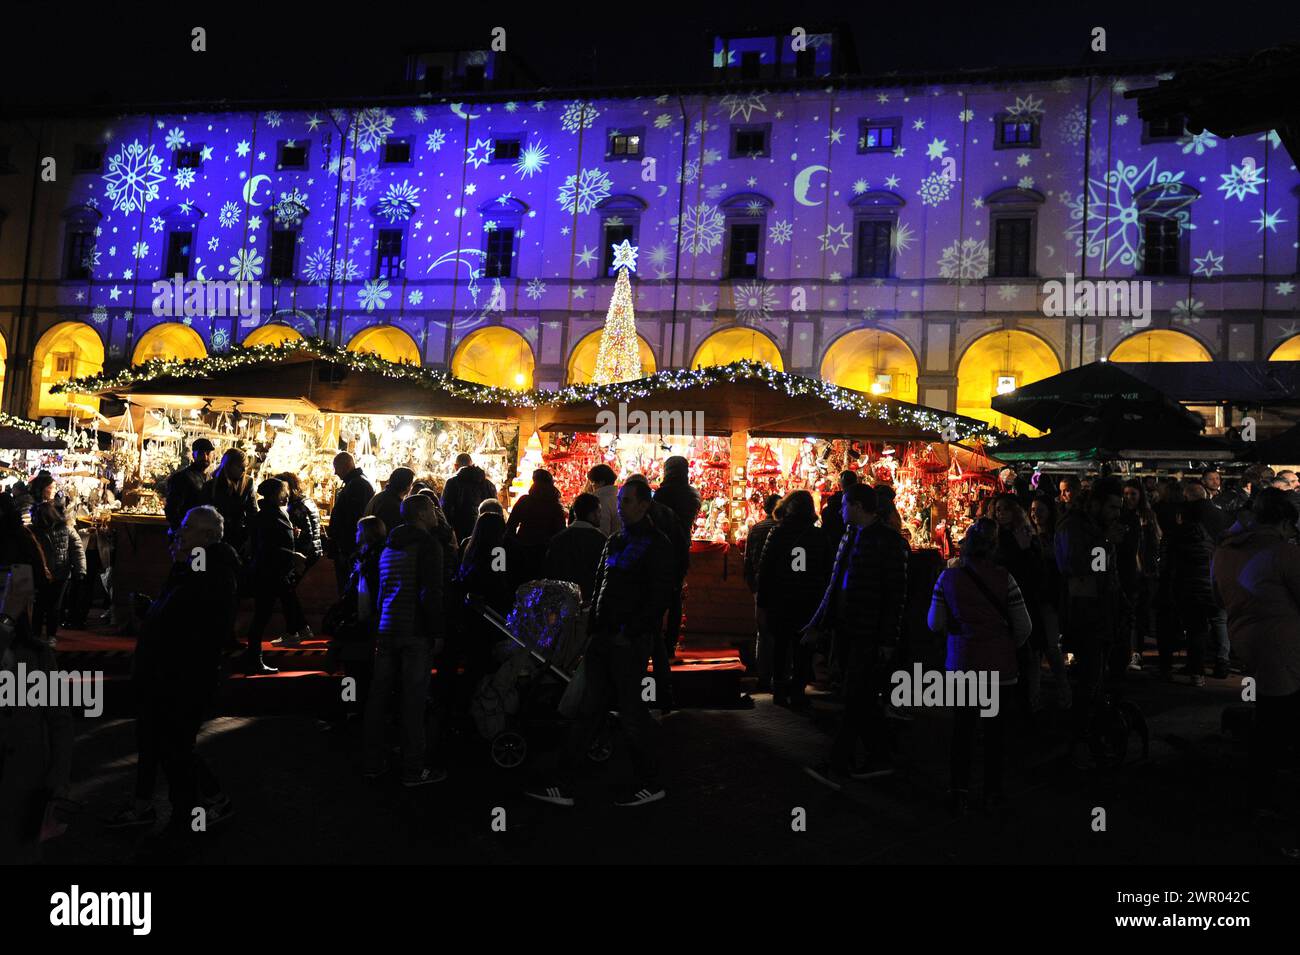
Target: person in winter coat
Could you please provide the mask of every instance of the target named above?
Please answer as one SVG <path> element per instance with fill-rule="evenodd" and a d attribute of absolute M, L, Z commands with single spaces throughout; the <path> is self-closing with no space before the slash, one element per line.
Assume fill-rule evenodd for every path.
<path fill-rule="evenodd" d="M 947 671 L 985 675 L 1003 687 L 1015 684 L 1018 679 L 1017 649 L 1027 643 L 1032 623 L 1016 579 L 995 561 L 998 548 L 998 529 L 995 523 L 983 517 L 972 524 L 962 541 L 960 566 L 944 570 L 936 583 L 929 616 L 930 628 L 948 635 Z M 990 805 L 1001 801 L 1006 708 L 1000 703 L 995 715 L 982 715 L 979 707 L 967 703 L 955 712 L 951 752 L 951 780 L 953 808 L 960 814 L 967 810 L 976 726 L 982 724 L 984 743 L 984 798 Z"/>
<path fill-rule="evenodd" d="M 1294 759 L 1294 748 L 1300 732 L 1300 549 L 1294 541 L 1296 523 L 1300 514 L 1280 489 L 1262 489 L 1251 504 L 1252 521 L 1237 521 L 1214 553 L 1212 570 L 1214 594 L 1226 609 L 1231 646 L 1256 682 L 1255 725 L 1251 757 L 1254 795 L 1260 808 L 1281 809 L 1272 790 L 1277 769 Z"/>
<path fill-rule="evenodd" d="M 683 588 L 688 567 L 691 542 L 690 534 L 671 507 L 653 496 L 647 518 L 669 540 L 673 557 L 673 572 L 677 583 L 669 604 L 664 626 L 652 644 L 652 660 L 657 689 L 657 701 L 661 715 L 667 715 L 675 707 L 671 677 L 671 664 L 675 653 L 676 637 L 671 648 L 668 642 L 670 635 L 680 634 Z M 627 478 L 627 482 L 649 483 L 643 474 L 634 474 Z"/>
<path fill-rule="evenodd" d="M 293 590 L 305 570 L 306 558 L 296 550 L 293 526 L 287 513 L 288 489 L 284 482 L 270 477 L 257 486 L 260 503 L 253 527 L 252 538 L 252 556 L 254 612 L 243 662 L 244 671 L 252 675 L 278 672 L 264 663 L 262 656 L 262 638 L 277 600 L 287 606 L 286 618 L 297 603 Z M 291 629 L 296 620 L 287 620 Z M 299 605 L 296 613 L 302 613 Z"/>
<path fill-rule="evenodd" d="M 851 487 L 859 482 L 857 471 L 845 470 L 839 475 L 839 489 L 827 497 L 823 505 L 821 516 L 822 526 L 828 538 L 837 545 L 846 528 L 842 516 L 842 503 L 844 492 Z"/>
<path fill-rule="evenodd" d="M 996 495 L 992 510 L 997 529 L 997 546 L 993 560 L 1017 581 L 1031 620 L 1030 640 L 1019 650 L 1020 671 L 1024 678 L 1018 685 L 1024 692 L 1023 701 L 1033 709 L 1038 707 L 1041 676 L 1040 655 L 1047 651 L 1044 636 L 1045 626 L 1041 618 L 1043 578 L 1042 562 L 1038 540 L 1019 500 L 1014 494 L 1004 493 Z"/>
<path fill-rule="evenodd" d="M 442 653 L 446 628 L 443 592 L 443 549 L 432 533 L 437 521 L 435 503 L 418 493 L 402 502 L 401 523 L 391 531 L 380 559 L 377 638 L 374 675 L 363 724 L 364 775 L 375 779 L 385 771 L 384 732 L 390 697 L 397 691 L 402 743 L 402 783 L 409 788 L 446 780 L 446 770 L 429 768 L 425 721 L 432 660 Z"/>
<path fill-rule="evenodd" d="M 65 596 L 70 580 L 81 581 L 86 575 L 86 557 L 81 537 L 72 526 L 61 503 L 54 499 L 54 479 L 37 477 L 30 487 L 37 502 L 32 507 L 31 529 L 41 547 L 50 577 L 48 583 L 38 586 L 33 607 L 32 620 L 32 634 L 39 637 L 43 631 L 52 645 L 58 633 Z"/>
<path fill-rule="evenodd" d="M 806 704 L 805 689 L 812 675 L 810 653 L 801 644 L 801 631 L 817 609 L 830 575 L 833 549 L 822 528 L 816 526 L 817 515 L 812 495 L 805 490 L 796 490 L 787 495 L 776 507 L 774 513 L 779 523 L 766 535 L 756 581 L 756 605 L 765 612 L 773 641 L 772 685 L 774 705 L 797 706 Z"/>
<path fill-rule="evenodd" d="M 1037 554 L 1040 564 L 1039 576 L 1040 582 L 1038 618 L 1042 623 L 1042 654 L 1046 658 L 1055 680 L 1058 708 L 1068 710 L 1072 704 L 1072 692 L 1061 644 L 1061 608 L 1064 598 L 1064 582 L 1055 558 L 1056 506 L 1054 498 L 1045 493 L 1034 496 L 1030 506 L 1030 517 L 1034 532 Z M 1038 696 L 1037 687 L 1031 686 L 1030 699 Z M 1035 619 L 1031 611 L 1031 620 Z"/>
<path fill-rule="evenodd" d="M 248 460 L 244 452 L 232 447 L 224 453 L 212 476 L 204 486 L 201 502 L 216 508 L 223 518 L 224 541 L 232 546 L 243 561 L 251 556 L 250 543 L 251 527 L 257 512 L 251 478 L 248 473 Z"/>
<path fill-rule="evenodd" d="M 412 493 L 412 488 L 415 481 L 415 472 L 407 467 L 397 467 L 392 472 L 383 489 L 374 495 L 364 508 L 363 516 L 378 516 L 391 531 L 403 522 L 400 511 L 403 500 Z"/>
<path fill-rule="evenodd" d="M 616 486 L 617 476 L 611 466 L 601 463 L 591 468 L 588 473 L 589 489 L 599 500 L 601 509 L 598 527 L 605 536 L 609 537 L 621 528 L 617 507 L 618 488 Z"/>
<path fill-rule="evenodd" d="M 295 550 L 305 558 L 304 576 L 323 556 L 320 515 L 313 501 L 304 496 L 300 480 L 295 473 L 285 472 L 276 476 L 288 489 L 287 515 L 293 528 Z M 297 590 L 303 576 L 299 576 L 283 594 L 281 600 L 288 632 L 284 636 L 272 641 L 276 646 L 299 647 L 303 641 L 315 639 L 307 620 Z"/>
<path fill-rule="evenodd" d="M 694 526 L 701 507 L 701 498 L 699 492 L 689 484 L 689 461 L 683 456 L 672 456 L 665 460 L 662 481 L 654 496 L 655 502 L 668 508 L 675 514 L 682 530 L 685 543 L 685 559 L 680 568 L 681 576 L 668 611 L 664 639 L 666 653 L 670 656 L 675 653 L 680 635 L 682 622 L 685 580 L 689 567 L 689 546 L 694 533 Z"/>
<path fill-rule="evenodd" d="M 766 611 L 757 604 L 757 579 L 758 567 L 764 544 L 769 533 L 778 524 L 772 514 L 780 499 L 778 494 L 770 494 L 763 501 L 764 518 L 751 527 L 745 541 L 743 573 L 746 584 L 755 597 L 755 621 L 756 641 L 754 651 L 758 677 L 757 692 L 770 692 L 772 688 L 772 640 Z M 826 539 L 833 552 L 838 539 L 832 540 L 828 532 Z"/>
<path fill-rule="evenodd" d="M 1159 520 L 1148 501 L 1143 481 L 1133 478 L 1124 482 L 1123 490 L 1124 508 L 1120 515 L 1125 527 L 1125 536 L 1119 547 L 1121 583 L 1131 606 L 1132 659 L 1129 664 L 1129 670 L 1141 670 L 1142 656 L 1148 638 L 1157 635 L 1155 604 L 1158 575 L 1158 559 L 1160 536 Z"/>
<path fill-rule="evenodd" d="M 181 522 L 190 509 L 201 504 L 207 472 L 215 447 L 207 438 L 198 438 L 191 446 L 192 458 L 190 463 L 172 474 L 168 480 L 164 511 L 173 533 L 178 530 Z"/>
<path fill-rule="evenodd" d="M 578 584 L 584 605 L 590 603 L 597 569 L 606 539 L 599 527 L 601 508 L 600 500 L 594 495 L 583 493 L 576 498 L 571 509 L 572 520 L 569 527 L 553 538 L 547 550 L 542 572 L 547 579 L 567 581 Z"/>
<path fill-rule="evenodd" d="M 470 454 L 462 453 L 455 459 L 456 473 L 446 480 L 440 505 L 460 541 L 465 540 L 472 534 L 477 517 L 479 504 L 484 500 L 496 498 L 497 490 L 493 483 L 488 480 L 483 469 L 473 464 Z"/>
<path fill-rule="evenodd" d="M 334 473 L 344 483 L 336 492 L 329 523 L 328 552 L 333 561 L 339 595 L 344 593 L 352 572 L 357 549 L 357 525 L 375 492 L 373 486 L 348 452 L 339 452 L 333 460 Z"/>
<path fill-rule="evenodd" d="M 520 548 L 520 557 L 523 563 L 521 570 L 524 580 L 535 579 L 540 573 L 546 550 L 552 538 L 566 527 L 566 515 L 551 473 L 544 469 L 538 469 L 533 472 L 530 490 L 519 499 L 511 510 L 506 527 L 507 533 L 515 536 Z"/>
<path fill-rule="evenodd" d="M 1186 500 L 1178 514 L 1169 554 L 1172 564 L 1173 596 L 1187 640 L 1188 651 L 1186 672 L 1195 686 L 1204 686 L 1204 666 L 1212 619 L 1216 611 L 1211 580 L 1211 564 L 1215 546 L 1214 535 L 1216 512 L 1215 506 L 1203 498 L 1195 500 Z M 1161 652 L 1161 672 L 1167 679 L 1172 674 L 1172 647 L 1167 645 Z"/>

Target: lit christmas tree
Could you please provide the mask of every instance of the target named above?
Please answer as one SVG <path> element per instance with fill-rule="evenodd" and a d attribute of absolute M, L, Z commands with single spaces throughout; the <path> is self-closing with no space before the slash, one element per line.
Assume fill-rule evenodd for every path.
<path fill-rule="evenodd" d="M 628 271 L 635 270 L 637 250 L 625 239 L 621 244 L 614 245 L 614 266 L 617 270 L 616 283 L 599 346 L 593 380 L 594 384 L 606 384 L 642 378 L 639 340 L 636 331 L 634 309 Z"/>

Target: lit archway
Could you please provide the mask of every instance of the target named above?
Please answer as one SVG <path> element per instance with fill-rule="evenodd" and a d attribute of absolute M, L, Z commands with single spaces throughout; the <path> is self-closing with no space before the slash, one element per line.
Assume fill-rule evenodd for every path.
<path fill-rule="evenodd" d="M 567 370 L 567 384 L 584 384 L 593 380 L 602 331 L 598 330 L 582 338 L 574 348 L 569 359 Z M 639 353 L 642 377 L 655 374 L 656 365 L 653 353 L 645 340 L 638 335 Z"/>
<path fill-rule="evenodd" d="M 994 396 L 1059 373 L 1061 368 L 1058 358 L 1046 342 L 1027 332 L 1015 330 L 991 332 L 975 340 L 967 349 L 958 364 L 957 413 L 985 421 L 1005 431 L 1033 435 L 1042 433 L 1020 421 L 994 411 L 990 402 Z"/>
<path fill-rule="evenodd" d="M 33 352 L 33 377 L 29 399 L 29 417 L 38 418 L 48 415 L 65 415 L 70 413 L 81 414 L 87 410 L 97 413 L 100 399 L 63 393 L 50 394 L 51 386 L 68 379 L 100 374 L 103 370 L 104 348 L 102 340 L 93 327 L 84 323 L 71 321 L 54 325 L 42 335 Z"/>
<path fill-rule="evenodd" d="M 1165 329 L 1158 329 L 1138 333 L 1122 341 L 1110 354 L 1109 360 L 1117 362 L 1210 362 L 1212 358 L 1208 350 L 1192 336 L 1182 332 Z"/>
<path fill-rule="evenodd" d="M 422 365 L 422 359 L 420 350 L 413 338 L 403 330 L 392 326 L 373 326 L 357 333 L 348 343 L 346 347 L 350 351 L 374 354 L 390 362 Z"/>
<path fill-rule="evenodd" d="M 899 336 L 886 331 L 860 329 L 848 333 L 835 340 L 826 353 L 821 366 L 821 377 L 839 386 L 913 403 L 917 401 L 917 362 L 911 350 Z"/>
<path fill-rule="evenodd" d="M 256 328 L 246 337 L 242 343 L 244 347 L 249 347 L 271 345 L 279 345 L 289 341 L 297 341 L 303 338 L 302 334 L 293 328 L 284 324 L 272 323 Z"/>
<path fill-rule="evenodd" d="M 778 371 L 784 370 L 783 360 L 779 350 L 772 340 L 762 333 L 746 327 L 732 327 L 714 333 L 704 340 L 696 351 L 691 363 L 692 368 L 724 365 L 743 359 L 768 363 Z"/>
<path fill-rule="evenodd" d="M 207 357 L 207 350 L 200 336 L 193 328 L 179 323 L 167 322 L 152 327 L 141 336 L 133 352 L 132 365 L 138 365 L 154 359 L 173 360 L 187 360 Z"/>
<path fill-rule="evenodd" d="M 1281 343 L 1269 357 L 1269 361 L 1300 361 L 1300 334 Z"/>
<path fill-rule="evenodd" d="M 4 336 L 0 333 L 0 395 L 3 395 L 4 389 L 7 360 L 7 346 Z"/>
<path fill-rule="evenodd" d="M 453 376 L 467 381 L 503 388 L 526 390 L 533 386 L 535 361 L 531 348 L 523 336 L 511 329 L 501 326 L 491 326 L 474 331 L 464 339 L 456 349 L 451 366 Z"/>

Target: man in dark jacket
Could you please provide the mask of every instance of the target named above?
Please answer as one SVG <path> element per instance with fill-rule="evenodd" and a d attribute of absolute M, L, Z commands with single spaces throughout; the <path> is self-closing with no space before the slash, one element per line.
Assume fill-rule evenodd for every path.
<path fill-rule="evenodd" d="M 356 466 L 353 456 L 345 451 L 336 455 L 333 462 L 334 473 L 343 483 L 336 493 L 330 516 L 328 539 L 329 553 L 333 560 L 336 579 L 340 596 L 346 591 L 357 549 L 356 536 L 356 527 L 370 501 L 375 495 L 373 487 L 360 468 Z"/>
<path fill-rule="evenodd" d="M 214 446 L 207 438 L 199 438 L 192 443 L 192 462 L 171 475 L 167 483 L 167 495 L 164 510 L 173 534 L 178 530 L 185 515 L 192 508 L 200 505 Z"/>
<path fill-rule="evenodd" d="M 684 534 L 685 544 L 685 558 L 680 567 L 681 578 L 674 592 L 668 611 L 664 642 L 668 655 L 675 653 L 681 629 L 683 606 L 683 590 L 686 574 L 689 568 L 689 549 L 694 530 L 694 526 L 701 507 L 701 498 L 699 492 L 689 484 L 689 461 L 683 456 L 672 456 L 665 460 L 662 483 L 654 496 L 655 502 L 666 506 L 675 514 Z"/>
<path fill-rule="evenodd" d="M 384 488 L 373 496 L 364 508 L 363 516 L 378 516 L 390 531 L 402 523 L 401 506 L 404 499 L 410 494 L 415 478 L 414 471 L 406 467 L 398 467 L 393 470 Z"/>
<path fill-rule="evenodd" d="M 605 714 L 616 709 L 633 762 L 635 780 L 616 800 L 616 806 L 634 807 L 663 799 L 666 794 L 657 781 L 656 738 L 659 728 L 650 715 L 642 694 L 647 660 L 655 634 L 659 633 L 674 583 L 672 544 L 649 518 L 652 497 L 648 482 L 628 480 L 620 490 L 618 503 L 623 529 L 608 538 L 596 578 L 590 624 L 591 640 L 582 664 L 585 684 L 578 715 L 561 758 L 561 772 L 571 772 L 584 757 Z M 530 797 L 557 805 L 573 806 L 571 791 L 558 780 L 526 791 Z"/>
<path fill-rule="evenodd" d="M 445 611 L 443 604 L 443 550 L 433 534 L 437 524 L 436 505 L 430 497 L 416 494 L 401 503 L 400 523 L 391 531 L 381 558 L 377 607 L 379 617 L 374 672 L 363 725 L 365 775 L 372 779 L 384 773 L 384 733 L 386 712 L 394 687 L 398 690 L 402 745 L 402 783 L 409 788 L 446 780 L 446 770 L 427 767 L 425 712 L 432 658 L 441 653 L 444 645 Z"/>
<path fill-rule="evenodd" d="M 658 499 L 657 494 L 651 501 L 649 519 L 669 540 L 673 557 L 673 572 L 676 583 L 670 601 L 665 625 L 654 641 L 652 649 L 654 676 L 658 687 L 657 700 L 661 714 L 666 715 L 672 711 L 674 702 L 671 680 L 671 663 L 680 629 L 682 614 L 682 590 L 689 565 L 691 535 L 672 508 Z M 633 474 L 627 480 L 649 484 L 644 474 Z"/>
<path fill-rule="evenodd" d="M 136 647 L 133 677 L 137 706 L 138 769 L 133 820 L 117 824 L 145 824 L 154 818 L 151 806 L 156 768 L 161 765 L 169 783 L 172 818 L 169 837 L 183 843 L 191 838 L 196 809 L 202 809 L 208 827 L 230 814 L 230 802 L 195 748 L 197 734 L 211 706 L 218 684 L 221 652 L 232 638 L 238 605 L 239 560 L 232 546 L 222 542 L 223 520 L 214 507 L 202 506 L 190 510 L 181 521 L 172 549 L 174 562 L 162 591 L 144 617 Z"/>
<path fill-rule="evenodd" d="M 842 504 L 845 491 L 858 483 L 858 476 L 856 472 L 851 470 L 844 470 L 839 477 L 839 489 L 827 498 L 822 508 L 821 515 L 822 526 L 829 540 L 837 544 L 842 537 L 846 528 L 842 515 Z"/>
<path fill-rule="evenodd" d="M 835 788 L 842 786 L 845 778 L 867 779 L 892 773 L 891 745 L 879 694 L 885 689 L 898 646 L 905 598 L 908 548 L 904 539 L 878 519 L 879 501 L 874 488 L 859 484 L 843 492 L 842 516 L 847 529 L 839 544 L 828 587 L 805 632 L 804 641 L 812 645 L 823 641 L 822 633 L 832 630 L 837 651 L 843 657 L 845 706 L 842 724 L 834 737 L 829 761 L 807 771 L 815 778 Z M 855 766 L 854 761 L 859 739 L 867 750 L 866 762 Z"/>
<path fill-rule="evenodd" d="M 547 549 L 543 565 L 543 574 L 548 579 L 568 581 L 579 585 L 584 605 L 589 603 L 593 592 L 595 577 L 606 540 L 598 525 L 600 518 L 600 499 L 593 494 L 583 493 L 575 499 L 571 509 L 571 524 L 553 539 Z"/>
<path fill-rule="evenodd" d="M 278 479 L 269 477 L 258 485 L 259 509 L 253 522 L 252 549 L 254 611 L 243 661 L 243 671 L 250 675 L 272 674 L 278 671 L 264 662 L 262 645 L 264 633 L 277 601 L 284 601 L 286 593 L 294 588 L 306 569 L 306 557 L 297 551 L 293 527 L 287 512 L 289 492 L 286 484 Z M 287 621 L 292 629 L 294 621 Z"/>
<path fill-rule="evenodd" d="M 474 465 L 470 454 L 460 453 L 454 462 L 458 472 L 446 481 L 441 502 L 442 508 L 459 540 L 467 540 L 472 533 L 477 516 L 479 504 L 484 500 L 496 498 L 497 490 L 481 468 Z"/>
<path fill-rule="evenodd" d="M 763 500 L 764 518 L 751 527 L 746 539 L 743 568 L 744 579 L 751 592 L 756 594 L 755 613 L 756 641 L 754 652 L 758 678 L 756 692 L 767 692 L 771 691 L 772 661 L 772 641 L 768 631 L 766 611 L 757 604 L 757 578 L 759 562 L 767 536 L 777 523 L 773 516 L 773 512 L 779 500 L 779 494 L 770 494 Z"/>

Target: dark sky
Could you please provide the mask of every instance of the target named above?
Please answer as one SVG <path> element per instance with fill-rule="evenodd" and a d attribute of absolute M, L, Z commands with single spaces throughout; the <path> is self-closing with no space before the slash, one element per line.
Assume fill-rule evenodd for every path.
<path fill-rule="evenodd" d="M 1087 48 L 1093 26 L 1108 29 L 1108 56 L 1123 60 L 1216 56 L 1300 41 L 1294 0 L 1252 0 L 1248 3 L 1184 6 L 1176 3 L 1024 1 L 993 3 L 899 2 L 809 3 L 819 20 L 790 20 L 802 4 L 699 2 L 675 5 L 661 0 L 624 0 L 619 4 L 572 0 L 477 17 L 472 3 L 455 10 L 444 0 L 414 4 L 326 0 L 320 3 L 142 3 L 119 0 L 97 4 L 13 3 L 0 20 L 0 108 L 27 110 L 50 104 L 121 103 L 216 98 L 352 95 L 397 92 L 406 49 L 484 48 L 494 26 L 506 27 L 508 46 L 552 86 L 566 86 L 587 75 L 605 86 L 707 79 L 712 35 L 717 30 L 838 23 L 851 29 L 864 73 L 993 66 L 1080 65 L 1094 58 Z M 208 29 L 208 53 L 190 52 L 190 28 Z"/>

